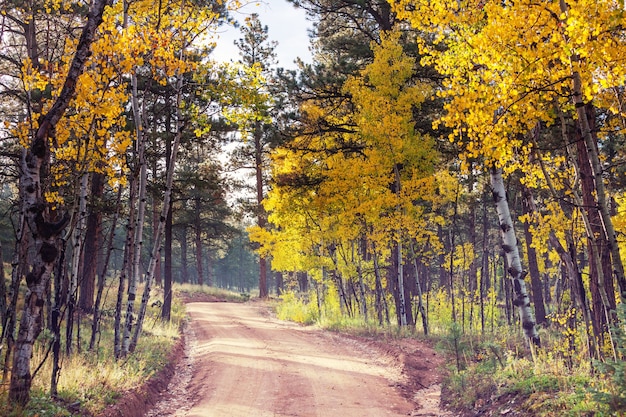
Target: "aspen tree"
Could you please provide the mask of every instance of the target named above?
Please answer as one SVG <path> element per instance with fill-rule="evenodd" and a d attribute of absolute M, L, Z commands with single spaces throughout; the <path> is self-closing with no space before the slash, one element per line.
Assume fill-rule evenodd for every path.
<path fill-rule="evenodd" d="M 48 217 L 42 187 L 41 168 L 49 163 L 49 141 L 54 134 L 55 127 L 63 117 L 76 90 L 77 81 L 85 66 L 98 27 L 102 21 L 102 17 L 108 2 L 103 0 L 94 0 L 91 4 L 86 22 L 77 45 L 73 59 L 61 90 L 55 102 L 39 120 L 38 127 L 29 142 L 21 163 L 24 194 L 22 204 L 36 254 L 31 264 L 27 277 L 28 290 L 16 343 L 9 392 L 9 400 L 13 403 L 24 405 L 29 401 L 32 378 L 30 371 L 30 361 L 34 342 L 41 330 L 41 313 L 50 278 L 58 253 L 55 241 L 69 220 L 65 215 L 57 222 Z"/>
<path fill-rule="evenodd" d="M 469 169 L 468 160 L 479 158 L 488 170 L 502 169 L 504 174 L 518 170 L 524 173 L 526 183 L 530 185 L 538 166 L 527 163 L 534 146 L 527 134 L 538 124 L 550 125 L 555 123 L 561 110 L 576 118 L 581 128 L 593 169 L 597 201 L 604 225 L 604 231 L 611 246 L 615 278 L 623 284 L 623 267 L 606 202 L 608 197 L 602 178 L 603 169 L 584 108 L 593 99 L 595 106 L 617 113 L 615 102 L 608 92 L 623 86 L 625 69 L 621 62 L 626 54 L 626 46 L 623 41 L 623 6 L 614 1 L 539 2 L 464 1 L 444 0 L 419 2 L 399 0 L 393 2 L 393 7 L 400 17 L 407 19 L 413 27 L 432 35 L 433 44 L 418 38 L 420 49 L 425 56 L 424 61 L 432 64 L 444 76 L 444 88 L 439 93 L 446 101 L 446 112 L 437 123 L 453 129 L 450 140 L 460 146 L 460 154 L 465 168 Z M 570 179 L 562 176 L 558 187 L 564 187 Z"/>

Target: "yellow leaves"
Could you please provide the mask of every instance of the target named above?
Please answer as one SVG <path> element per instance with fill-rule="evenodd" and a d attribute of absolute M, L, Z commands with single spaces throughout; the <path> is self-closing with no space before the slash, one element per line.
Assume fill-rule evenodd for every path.
<path fill-rule="evenodd" d="M 567 11 L 561 11 L 559 2 L 533 2 L 529 0 L 503 3 L 495 0 L 482 1 L 479 8 L 474 1 L 424 0 L 397 0 L 391 3 L 399 16 L 408 20 L 416 29 L 436 35 L 434 44 L 418 38 L 420 49 L 440 73 L 446 77 L 443 83 L 445 88 L 437 94 L 446 100 L 446 114 L 435 124 L 449 127 L 454 132 L 451 140 L 463 146 L 462 159 L 484 157 L 488 163 L 507 165 L 516 157 L 515 144 L 511 139 L 525 134 L 539 122 L 553 124 L 556 112 L 552 111 L 556 103 L 562 109 L 569 109 L 571 76 L 573 71 L 579 72 L 584 82 L 582 88 L 585 101 L 593 101 L 607 89 L 623 86 L 626 80 L 624 29 L 624 15 L 621 4 L 610 0 L 567 2 Z M 608 109 L 619 111 L 613 103 L 607 102 Z M 439 47 L 438 43 L 445 43 L 445 48 Z"/>
<path fill-rule="evenodd" d="M 196 69 L 196 65 L 180 52 L 205 45 L 194 44 L 202 35 L 217 30 L 216 14 L 210 5 L 203 8 L 196 3 L 185 1 L 166 1 L 157 3 L 147 0 L 114 3 L 106 9 L 83 74 L 78 79 L 75 96 L 71 101 L 65 117 L 59 122 L 51 139 L 51 150 L 53 187 L 70 184 L 78 171 L 104 172 L 111 184 L 123 182 L 126 169 L 126 153 L 132 144 L 133 136 L 125 130 L 128 123 L 125 112 L 128 107 L 130 75 L 140 71 L 142 76 L 151 76 L 156 83 L 167 85 L 178 74 Z M 65 36 L 60 39 L 60 49 L 52 63 L 42 59 L 36 64 L 25 58 L 15 75 L 33 106 L 28 120 L 6 126 L 20 141 L 21 146 L 27 147 L 37 127 L 37 120 L 51 105 L 60 92 L 78 41 L 77 37 Z M 45 0 L 42 4 L 48 13 L 62 11 L 67 4 L 59 0 Z M 59 192 L 48 193 L 47 199 L 52 202 L 62 203 Z M 197 128 L 197 134 L 206 134 L 208 127 Z M 227 8 L 231 8 L 231 3 L 226 1 Z"/>
<path fill-rule="evenodd" d="M 23 60 L 21 71 L 21 80 L 23 87 L 24 91 L 31 92 L 37 90 L 44 91 L 48 85 L 50 81 L 50 79 L 48 75 L 33 68 L 32 62 L 28 57 Z"/>
<path fill-rule="evenodd" d="M 289 148 L 278 148 L 272 155 L 272 172 L 276 181 L 263 204 L 275 229 L 268 236 L 254 232 L 254 239 L 271 247 L 272 256 L 281 257 L 272 264 L 275 268 L 292 268 L 294 264 L 337 269 L 349 279 L 355 275 L 355 261 L 347 262 L 346 251 L 353 257 L 359 257 L 353 246 L 367 242 L 370 253 L 376 247 L 381 260 L 389 254 L 388 241 L 410 238 L 423 245 L 429 242 L 428 257 L 437 250 L 436 223 L 444 218 L 428 214 L 424 207 L 438 207 L 451 193 L 440 191 L 457 183 L 448 172 L 433 172 L 438 155 L 434 152 L 432 137 L 418 135 L 414 129 L 414 112 L 431 92 L 430 86 L 411 82 L 415 61 L 403 53 L 398 34 L 382 34 L 381 45 L 373 44 L 374 61 L 359 74 L 345 82 L 344 90 L 352 99 L 353 106 L 334 106 L 330 109 L 323 103 L 309 101 L 301 106 L 302 123 L 315 132 L 320 125 L 351 126 L 351 131 L 331 131 L 295 139 Z M 396 173 L 401 184 L 398 192 Z"/>

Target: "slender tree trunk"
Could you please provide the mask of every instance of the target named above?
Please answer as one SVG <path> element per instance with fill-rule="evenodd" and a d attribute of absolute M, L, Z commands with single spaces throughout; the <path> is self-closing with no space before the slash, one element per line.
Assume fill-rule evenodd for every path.
<path fill-rule="evenodd" d="M 265 210 L 262 205 L 264 198 L 263 163 L 263 159 L 261 137 L 262 133 L 260 124 L 258 121 L 255 126 L 254 134 L 255 154 L 255 173 L 256 181 L 257 203 L 257 224 L 261 229 L 265 229 L 267 226 L 267 220 Z M 267 258 L 262 254 L 259 258 L 259 298 L 268 298 L 267 272 Z"/>
<path fill-rule="evenodd" d="M 130 352 L 131 336 L 134 317 L 134 312 L 138 280 L 141 274 L 141 257 L 143 245 L 143 229 L 145 216 L 146 202 L 147 168 L 145 150 L 145 140 L 143 132 L 142 112 L 139 107 L 139 102 L 137 82 L 137 77 L 134 73 L 131 77 L 132 94 L 131 99 L 132 108 L 136 129 L 136 146 L 139 168 L 138 172 L 139 176 L 138 181 L 138 205 L 136 215 L 136 221 L 134 227 L 134 235 L 132 253 L 132 261 L 131 272 L 129 279 L 127 302 L 125 321 L 122 343 L 121 355 L 124 357 Z"/>
<path fill-rule="evenodd" d="M 174 174 L 178 149 L 183 129 L 183 125 L 181 105 L 182 85 L 183 76 L 179 74 L 176 89 L 177 93 L 176 98 L 176 110 L 177 114 L 176 127 L 176 134 L 172 146 L 172 151 L 167 164 L 166 185 L 161 215 L 159 218 L 159 223 L 155 234 L 154 245 L 151 252 L 151 257 L 146 276 L 145 285 L 139 310 L 137 320 L 130 351 L 134 351 L 141 333 L 149 300 L 150 294 L 156 266 L 156 260 L 159 255 L 161 244 L 160 245 L 161 236 L 165 227 L 166 220 L 170 211 L 170 206 Z"/>
<path fill-rule="evenodd" d="M 217 286 L 214 276 L 215 276 L 215 267 L 213 263 L 213 257 L 212 252 L 210 246 L 210 242 L 207 246 L 206 255 L 206 268 L 207 286 L 211 287 L 213 286 Z M 280 284 L 282 290 L 282 275 Z"/>
<path fill-rule="evenodd" d="M 596 322 L 590 311 L 589 305 L 586 299 L 586 292 L 583 286 L 578 286 L 580 271 L 576 268 L 570 268 L 566 260 L 563 259 L 562 253 L 568 253 L 564 249 L 561 251 L 557 250 L 566 265 L 569 279 L 574 281 L 573 288 L 580 287 L 575 298 L 578 302 L 584 316 L 586 326 L 589 327 L 589 323 L 591 323 L 595 337 L 589 337 L 589 330 L 588 333 L 588 339 L 601 339 L 603 330 L 600 325 L 601 322 L 610 322 L 609 318 L 610 314 L 610 305 L 609 298 L 604 285 L 605 281 L 603 274 L 603 268 L 595 268 L 592 272 L 597 276 L 590 279 L 594 282 L 592 285 L 597 285 L 597 295 L 599 295 L 603 306 L 600 310 L 606 317 L 603 321 Z M 584 203 L 578 192 L 576 187 L 571 188 L 571 195 L 574 200 L 576 206 L 580 208 L 579 213 L 582 218 L 588 240 L 588 257 L 591 261 L 589 262 L 599 266 L 601 262 L 597 243 L 599 236 L 596 235 L 586 210 L 582 209 Z M 571 149 L 570 138 L 564 116 L 560 112 L 561 130 L 563 140 L 566 145 L 571 162 L 576 171 L 576 179 L 583 176 L 578 165 L 578 161 L 571 157 L 575 152 Z M 556 197 L 558 195 L 547 172 L 542 160 L 538 158 L 540 164 L 545 178 L 552 195 Z M 590 354 L 595 357 L 600 353 L 600 350 L 595 348 L 593 340 L 590 340 Z M 573 249 L 574 248 L 573 239 L 568 233 L 565 238 L 568 239 L 568 246 Z M 556 248 L 560 243 L 555 236 L 553 245 Z M 565 213 L 572 210 L 570 208 L 562 205 Z M 572 264 L 575 259 L 574 251 L 571 256 Z M 610 327 L 607 332 L 610 336 Z"/>
<path fill-rule="evenodd" d="M 12 259 L 12 266 L 11 283 L 8 294 L 9 302 L 7 314 L 3 323 L 2 334 L 0 341 L 6 340 L 6 349 L 3 350 L 4 356 L 2 377 L 2 381 L 6 381 L 10 364 L 11 355 L 15 342 L 14 334 L 17 317 L 17 307 L 18 303 L 20 282 L 26 268 L 26 263 L 28 255 L 29 237 L 25 230 L 26 226 L 25 217 L 21 210 L 16 233 L 15 249 Z"/>
<path fill-rule="evenodd" d="M 0 241 L 0 322 L 4 328 L 6 322 L 7 314 L 7 294 L 5 278 L 4 262 L 2 246 Z M 3 341 L 3 337 L 0 337 L 0 349 L 1 351 Z"/>
<path fill-rule="evenodd" d="M 481 334 L 485 334 L 485 305 L 484 301 L 490 287 L 489 264 L 489 242 L 487 208 L 486 199 L 483 197 L 483 208 L 482 221 L 483 225 L 482 248 L 482 258 L 480 280 L 480 299 L 481 321 Z"/>
<path fill-rule="evenodd" d="M 400 327 L 407 327 L 407 316 L 404 283 L 403 251 L 403 246 L 401 241 L 399 240 L 397 244 L 397 268 L 398 302 L 400 321 Z"/>
<path fill-rule="evenodd" d="M 155 233 L 157 225 L 159 221 L 159 211 L 158 207 L 159 193 L 158 187 L 154 187 L 151 198 L 152 208 L 152 227 L 153 231 L 152 242 L 154 244 Z M 160 253 L 156 260 L 156 265 L 154 281 L 157 286 L 162 286 L 161 267 L 161 258 Z M 153 158 L 152 173 L 152 178 L 159 178 L 158 163 L 158 158 Z M 153 141 L 152 145 L 154 149 L 157 149 L 157 141 L 158 135 L 154 134 L 153 137 Z M 170 126 L 171 122 L 169 112 L 166 118 L 166 126 Z"/>
<path fill-rule="evenodd" d="M 597 336 L 602 339 L 609 329 L 611 314 L 606 312 L 615 311 L 616 306 L 614 282 L 610 265 L 609 245 L 602 227 L 602 221 L 595 197 L 594 175 L 585 141 L 579 136 L 576 141 L 577 161 L 579 169 L 582 200 L 591 232 L 588 236 L 587 243 L 590 252 L 595 251 L 596 256 L 589 256 L 589 283 L 591 292 L 594 327 L 597 331 Z M 586 105 L 588 122 L 591 126 L 595 126 L 595 113 L 591 105 Z M 592 133 L 594 143 L 597 143 L 596 134 Z M 608 264 L 608 272 L 603 268 Z"/>
<path fill-rule="evenodd" d="M 532 296 L 537 324 L 541 325 L 546 323 L 546 315 L 543 294 L 543 285 L 541 281 L 541 276 L 539 270 L 536 250 L 533 246 L 533 238 L 530 229 L 529 222 L 524 222 L 524 234 L 528 259 L 529 271 L 531 282 Z M 524 199 L 523 208 L 524 206 L 524 214 L 532 216 L 533 212 L 532 209 L 533 205 L 531 202 L 532 196 L 530 191 L 527 187 L 523 187 Z"/>
<path fill-rule="evenodd" d="M 419 261 L 416 254 L 412 243 L 410 247 L 412 254 L 413 261 L 415 272 L 416 286 L 418 298 L 418 311 L 421 316 L 422 320 L 422 324 L 424 335 L 429 335 L 428 319 L 427 312 L 424 305 L 423 300 L 422 287 L 420 282 L 419 265 Z"/>
<path fill-rule="evenodd" d="M 600 161 L 598 153 L 597 142 L 594 140 L 587 116 L 586 106 L 583 100 L 581 74 L 577 71 L 572 71 L 572 98 L 577 114 L 582 136 L 586 145 L 589 161 L 592 171 L 596 194 L 596 197 L 602 223 L 604 234 L 608 242 L 614 274 L 619 285 L 620 291 L 622 298 L 626 298 L 626 279 L 622 260 L 615 230 L 607 201 L 607 193 L 604 184 L 603 174 L 604 170 Z M 567 11 L 562 0 L 562 13 Z M 573 57 L 572 60 L 577 61 L 579 57 Z"/>
<path fill-rule="evenodd" d="M 130 267 L 132 254 L 132 249 L 134 245 L 134 229 L 136 212 L 135 199 L 137 191 L 137 176 L 133 175 L 130 181 L 130 188 L 128 204 L 129 209 L 128 220 L 126 227 L 126 237 L 122 265 L 119 278 L 116 305 L 114 325 L 114 354 L 115 358 L 121 358 L 122 354 L 122 348 L 123 330 L 121 326 L 123 305 L 126 281 Z"/>
<path fill-rule="evenodd" d="M 196 266 L 198 277 L 198 285 L 202 286 L 204 282 L 203 276 L 204 274 L 203 268 L 202 245 L 202 231 L 200 213 L 201 208 L 200 205 L 200 197 L 196 195 L 195 202 L 195 218 L 196 222 L 195 227 L 195 238 Z"/>
<path fill-rule="evenodd" d="M 169 322 L 171 313 L 172 295 L 172 231 L 173 227 L 172 206 L 172 202 L 170 199 L 170 209 L 167 216 L 165 228 L 164 269 L 164 300 L 161 315 L 162 320 Z"/>
<path fill-rule="evenodd" d="M 187 262 L 188 256 L 188 231 L 186 225 L 182 225 L 180 228 L 180 248 L 181 278 L 181 282 L 185 284 L 189 282 L 188 266 Z"/>
<path fill-rule="evenodd" d="M 49 218 L 41 185 L 46 179 L 49 156 L 49 139 L 53 134 L 58 121 L 62 118 L 76 89 L 76 84 L 88 58 L 97 28 L 102 21 L 102 16 L 108 0 L 93 0 L 72 61 L 61 92 L 48 112 L 39 119 L 38 128 L 21 163 L 21 177 L 24 191 L 22 205 L 31 236 L 35 254 L 26 277 L 28 289 L 15 348 L 9 393 L 9 401 L 14 404 L 25 405 L 29 400 L 32 380 L 30 365 L 34 343 L 41 330 L 42 308 L 45 302 L 49 282 L 58 254 L 56 240 L 70 219 L 66 216 L 54 222 Z"/>
<path fill-rule="evenodd" d="M 361 312 L 366 323 L 368 320 L 368 310 L 365 284 L 363 279 L 362 262 L 361 263 L 362 258 L 357 252 L 356 258 L 358 281 L 359 287 L 359 291 L 361 302 L 360 301 L 361 308 Z M 353 256 L 354 254 L 354 247 L 353 249 Z"/>
<path fill-rule="evenodd" d="M 84 248 L 84 262 L 80 290 L 79 306 L 82 311 L 90 313 L 93 312 L 96 279 L 100 256 L 100 250 L 102 239 L 102 212 L 101 208 L 104 191 L 104 174 L 100 173 L 92 173 L 91 194 L 91 201 L 89 213 L 86 226 Z"/>
<path fill-rule="evenodd" d="M 453 323 L 457 323 L 456 298 L 454 280 L 454 258 L 456 243 L 456 227 L 458 216 L 458 204 L 460 189 L 460 184 L 457 184 L 455 195 L 454 211 L 451 226 L 449 230 L 449 243 L 450 247 L 449 249 L 450 257 L 448 271 L 448 280 L 447 287 L 449 292 L 451 304 L 451 318 Z"/>
<path fill-rule="evenodd" d="M 379 323 L 379 324 L 383 325 L 383 312 L 385 316 L 384 318 L 387 324 L 391 323 L 390 322 L 389 315 L 389 310 L 387 305 L 387 301 L 384 293 L 384 289 L 382 283 L 382 279 L 378 259 L 378 255 L 376 245 L 372 243 L 372 249 L 374 266 L 376 293 L 376 305 Z"/>
<path fill-rule="evenodd" d="M 81 264 L 82 259 L 85 228 L 85 223 L 87 207 L 88 181 L 89 175 L 85 173 L 81 176 L 79 203 L 78 211 L 75 213 L 76 217 L 74 229 L 72 236 L 71 266 L 69 277 L 69 286 L 67 294 L 66 347 L 66 353 L 69 357 L 73 351 L 72 346 L 74 326 L 74 320 L 76 315 L 77 299 L 79 284 L 79 276 L 82 269 Z M 81 340 L 77 337 L 77 346 Z"/>
<path fill-rule="evenodd" d="M 438 266 L 439 284 L 439 288 L 444 289 L 449 289 L 449 277 L 447 271 L 444 252 L 445 250 L 445 244 L 446 238 L 442 225 L 437 225 L 439 241 L 443 243 L 444 248 L 438 256 L 438 260 L 437 264 Z"/>
<path fill-rule="evenodd" d="M 103 292 L 106 282 L 106 277 L 110 260 L 114 247 L 115 232 L 121 207 L 121 203 L 122 187 L 119 185 L 117 197 L 116 208 L 112 222 L 107 243 L 106 253 L 98 279 L 97 292 L 94 307 L 94 312 L 93 316 L 91 334 L 89 346 L 89 350 L 93 350 L 95 346 L 97 336 L 99 332 L 102 306 L 103 300 L 102 301 Z"/>
<path fill-rule="evenodd" d="M 65 254 L 65 246 L 63 245 L 59 258 L 54 278 L 54 304 L 51 310 L 51 324 L 50 329 L 53 337 L 52 344 L 52 352 L 53 356 L 50 389 L 50 394 L 53 398 L 58 392 L 58 381 L 60 376 L 61 348 L 61 331 L 62 311 L 65 306 L 65 297 L 62 293 L 62 278 L 65 274 L 64 268 Z"/>
<path fill-rule="evenodd" d="M 513 303 L 518 307 L 523 329 L 526 335 L 531 342 L 539 347 L 540 341 L 536 328 L 535 322 L 524 280 L 526 273 L 522 268 L 513 225 L 506 196 L 501 168 L 492 168 L 490 172 L 492 192 L 499 220 L 500 229 L 502 240 L 502 246 L 507 262 L 507 271 L 511 278 L 513 283 L 514 297 Z"/>

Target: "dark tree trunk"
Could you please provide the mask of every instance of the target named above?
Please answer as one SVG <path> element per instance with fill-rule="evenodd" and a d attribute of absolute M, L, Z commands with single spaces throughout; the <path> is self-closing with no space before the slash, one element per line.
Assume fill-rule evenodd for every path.
<path fill-rule="evenodd" d="M 255 129 L 254 135 L 255 147 L 255 173 L 256 181 L 257 203 L 257 224 L 261 229 L 265 229 L 267 226 L 266 214 L 262 204 L 264 199 L 264 192 L 262 147 L 261 138 L 262 133 L 260 123 L 257 123 Z M 267 260 L 264 255 L 259 257 L 259 298 L 268 298 L 267 267 Z"/>
<path fill-rule="evenodd" d="M 202 243 L 202 229 L 200 213 L 201 213 L 201 207 L 200 198 L 198 195 L 195 199 L 195 244 L 196 266 L 198 278 L 198 285 L 203 285 L 204 283 L 203 259 L 202 254 L 203 250 Z"/>
<path fill-rule="evenodd" d="M 172 230 L 173 226 L 172 207 L 173 203 L 170 199 L 170 209 L 168 210 L 168 214 L 166 218 L 165 228 L 164 235 L 165 233 L 164 252 L 164 280 L 163 284 L 164 294 L 164 300 L 161 315 L 162 319 L 166 321 L 170 321 L 172 297 Z"/>
<path fill-rule="evenodd" d="M 187 229 L 187 228 L 184 224 L 181 228 L 181 236 L 180 240 L 181 254 L 181 283 L 189 283 L 188 274 L 188 266 L 187 262 L 188 254 Z"/>
<path fill-rule="evenodd" d="M 602 219 L 595 196 L 596 189 L 593 172 L 586 144 L 579 129 L 575 136 L 578 166 L 579 165 L 583 204 L 591 227 L 592 236 L 588 236 L 587 242 L 589 253 L 588 259 L 589 263 L 589 278 L 591 294 L 593 327 L 596 331 L 598 337 L 602 338 L 608 330 L 609 323 L 607 321 L 608 313 L 616 309 L 615 289 L 612 269 L 611 271 L 610 251 L 602 223 Z M 589 124 L 593 129 L 595 118 L 591 106 L 586 106 Z M 598 261 L 607 263 L 605 265 L 598 265 Z M 591 132 L 595 137 L 595 129 Z M 597 256 L 592 256 L 594 250 Z M 605 302 L 609 304 L 604 306 Z"/>
<path fill-rule="evenodd" d="M 449 277 L 446 266 L 445 258 L 445 243 L 447 240 L 442 226 L 438 224 L 437 228 L 439 241 L 443 243 L 444 247 L 444 250 L 440 251 L 440 253 L 437 259 L 439 280 L 439 288 L 449 288 Z"/>
<path fill-rule="evenodd" d="M 97 334 L 99 333 L 100 319 L 102 307 L 102 296 L 106 281 L 106 277 L 110 260 L 114 247 L 115 232 L 119 215 L 121 203 L 122 188 L 120 185 L 118 192 L 116 205 L 116 209 L 111 226 L 107 243 L 105 258 L 101 266 L 101 271 L 98 278 L 98 288 L 94 308 L 90 341 L 89 346 L 89 350 L 93 350 L 96 343 Z"/>
<path fill-rule="evenodd" d="M 533 238 L 530 229 L 530 225 L 528 221 L 523 223 L 526 248 L 527 252 L 529 273 L 531 282 L 531 286 L 532 296 L 535 313 L 536 323 L 539 325 L 546 323 L 546 316 L 544 299 L 543 294 L 543 285 L 539 269 L 536 250 L 533 246 Z M 524 214 L 532 216 L 534 204 L 529 200 L 532 199 L 531 191 L 525 186 L 523 189 L 524 196 L 523 209 Z"/>
<path fill-rule="evenodd" d="M 100 255 L 100 247 L 102 239 L 102 212 L 101 208 L 104 191 L 104 175 L 100 173 L 95 173 L 92 175 L 91 192 L 91 203 L 86 227 L 83 260 L 82 277 L 80 280 L 80 289 L 79 308 L 86 312 L 92 313 L 94 305 L 95 284 Z"/>
<path fill-rule="evenodd" d="M 62 293 L 61 277 L 65 276 L 64 269 L 65 247 L 62 247 L 54 279 L 54 304 L 51 310 L 51 322 L 50 329 L 53 336 L 52 349 L 53 358 L 50 388 L 50 395 L 54 397 L 57 395 L 58 380 L 60 375 L 61 341 L 61 330 L 62 312 L 66 298 Z"/>
<path fill-rule="evenodd" d="M 283 291 L 283 273 L 279 271 L 276 271 L 275 274 L 276 277 L 275 282 L 276 286 L 275 284 L 276 295 L 278 296 L 282 295 Z"/>
<path fill-rule="evenodd" d="M 2 245 L 0 241 L 0 323 L 3 329 L 6 322 L 7 312 L 7 293 L 5 279 L 5 274 L 4 267 Z M 0 347 L 2 346 L 3 338 L 4 337 L 0 337 Z"/>

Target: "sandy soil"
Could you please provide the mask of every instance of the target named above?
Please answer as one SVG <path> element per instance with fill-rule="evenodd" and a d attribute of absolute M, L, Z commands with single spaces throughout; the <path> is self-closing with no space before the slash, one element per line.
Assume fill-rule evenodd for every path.
<path fill-rule="evenodd" d="M 432 349 L 416 340 L 377 341 L 340 335 L 275 319 L 270 314 L 266 304 L 260 302 L 238 303 L 193 302 L 186 305 L 192 320 L 185 332 L 185 341 L 174 354 L 172 361 L 175 365 L 158 378 L 161 382 L 157 395 L 138 395 L 131 393 L 119 403 L 120 407 L 108 410 L 106 417 L 215 417 L 320 416 L 360 417 L 397 416 L 452 416 L 439 408 L 441 391 L 439 366 L 442 360 Z M 166 389 L 162 390 L 163 382 L 169 382 Z"/>

